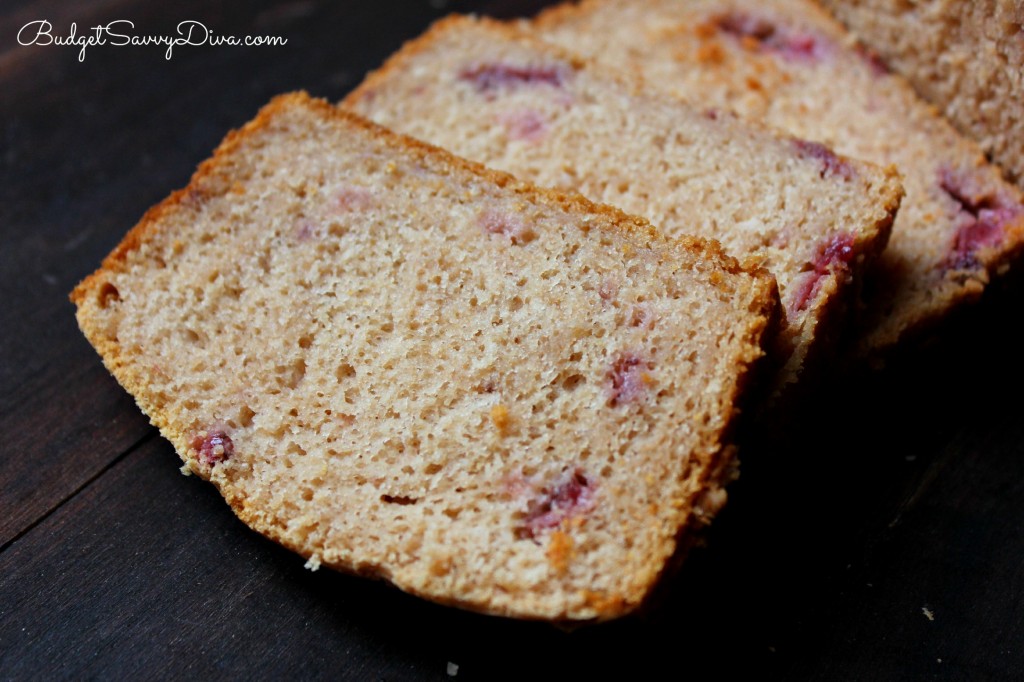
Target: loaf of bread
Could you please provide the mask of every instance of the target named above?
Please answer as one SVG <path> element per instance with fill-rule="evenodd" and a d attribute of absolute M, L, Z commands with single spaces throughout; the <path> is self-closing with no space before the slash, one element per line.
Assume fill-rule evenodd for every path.
<path fill-rule="evenodd" d="M 1024 32 L 1024 3 L 1019 0 L 984 0 L 932 2 L 907 2 L 903 0 L 824 0 L 824 4 L 883 59 L 883 63 L 909 80 L 919 94 L 939 108 L 962 133 L 978 142 L 994 161 L 1002 166 L 1011 180 L 1024 188 Z"/>
<path fill-rule="evenodd" d="M 509 25 L 455 15 L 440 22 L 389 59 L 343 102 L 344 106 L 386 126 L 539 185 L 574 191 L 644 217 L 670 236 L 689 234 L 715 238 L 734 256 L 759 258 L 776 277 L 788 317 L 777 349 L 778 387 L 795 380 L 826 319 L 840 317 L 841 292 L 883 250 L 902 191 L 894 172 L 838 157 L 819 145 L 787 137 L 781 138 L 718 110 L 687 106 L 626 76 L 616 75 L 537 40 Z"/>
<path fill-rule="evenodd" d="M 869 296 L 859 350 L 870 353 L 891 346 L 909 332 L 943 317 L 956 304 L 979 295 L 986 284 L 1018 255 L 1024 242 L 1024 196 L 986 161 L 978 146 L 962 137 L 899 76 L 888 73 L 872 53 L 860 48 L 839 23 L 811 0 L 588 0 L 578 5 L 562 5 L 542 14 L 531 25 L 546 38 L 615 66 L 630 68 L 643 74 L 649 82 L 701 105 L 733 109 L 746 118 L 765 122 L 853 157 L 900 168 L 906 193 Z"/>
<path fill-rule="evenodd" d="M 773 279 L 763 270 L 746 270 L 711 241 L 665 238 L 643 221 L 585 200 L 534 188 L 386 130 L 303 93 L 276 98 L 251 123 L 229 136 L 188 185 L 148 212 L 98 270 L 73 291 L 79 324 L 106 364 L 170 441 L 191 471 L 213 482 L 244 523 L 319 564 L 387 580 L 404 590 L 443 603 L 509 616 L 570 621 L 610 619 L 633 610 L 721 503 L 734 461 L 729 437 L 740 398 L 779 306 Z"/>

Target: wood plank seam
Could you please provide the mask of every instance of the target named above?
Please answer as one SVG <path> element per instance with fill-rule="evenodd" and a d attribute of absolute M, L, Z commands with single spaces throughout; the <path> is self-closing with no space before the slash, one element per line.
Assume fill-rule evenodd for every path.
<path fill-rule="evenodd" d="M 28 534 L 67 503 L 85 490 L 128 456 L 146 443 L 159 435 L 155 428 L 151 428 L 149 432 L 124 451 L 112 459 L 103 467 L 74 490 L 18 532 L 0 547 L 0 555 Z"/>

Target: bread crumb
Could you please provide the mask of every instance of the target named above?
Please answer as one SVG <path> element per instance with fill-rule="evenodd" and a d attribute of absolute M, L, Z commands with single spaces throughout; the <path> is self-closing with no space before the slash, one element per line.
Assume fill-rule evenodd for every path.
<path fill-rule="evenodd" d="M 459 667 L 458 664 L 449 661 L 447 663 L 446 670 L 448 677 L 453 677 L 457 676 Z"/>
<path fill-rule="evenodd" d="M 759 50 L 761 46 L 761 41 L 753 36 L 741 36 L 740 43 L 743 48 L 749 51 L 755 52 Z"/>
<path fill-rule="evenodd" d="M 508 410 L 505 406 L 500 404 L 492 407 L 491 410 L 491 417 L 492 421 L 501 434 L 505 434 L 509 427 L 511 421 Z"/>
<path fill-rule="evenodd" d="M 557 574 L 565 574 L 568 569 L 569 562 L 573 555 L 573 542 L 569 535 L 560 530 L 556 530 L 551 535 L 546 553 L 549 562 Z"/>
<path fill-rule="evenodd" d="M 706 64 L 720 64 L 724 59 L 725 54 L 721 46 L 716 42 L 710 42 L 702 45 L 698 48 L 695 56 L 698 62 Z"/>
<path fill-rule="evenodd" d="M 430 568 L 431 573 L 436 576 L 443 576 L 449 573 L 451 569 L 451 558 L 448 557 L 434 559 L 431 563 Z"/>
<path fill-rule="evenodd" d="M 926 618 L 930 621 L 934 621 L 934 614 L 931 610 L 926 607 L 922 607 L 922 611 Z"/>
<path fill-rule="evenodd" d="M 304 566 L 304 568 L 313 572 L 318 571 L 321 565 L 321 560 L 318 555 L 314 554 L 307 561 Z"/>
<path fill-rule="evenodd" d="M 599 613 L 608 612 L 612 612 L 621 608 L 625 601 L 621 596 L 608 594 L 600 591 L 582 590 L 580 594 L 589 606 Z"/>
<path fill-rule="evenodd" d="M 703 22 L 697 25 L 693 28 L 695 36 L 699 39 L 708 39 L 718 35 L 718 29 L 713 22 Z"/>

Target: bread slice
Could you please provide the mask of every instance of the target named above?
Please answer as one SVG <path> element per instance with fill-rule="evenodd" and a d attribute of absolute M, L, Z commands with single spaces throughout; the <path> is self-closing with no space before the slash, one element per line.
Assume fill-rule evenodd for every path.
<path fill-rule="evenodd" d="M 973 0 L 969 2 L 907 2 L 903 0 L 824 0 L 824 4 L 883 59 L 883 63 L 909 80 L 919 94 L 939 108 L 963 134 L 975 140 L 1006 171 L 1009 178 L 1024 188 L 1024 125 L 1021 120 L 1024 100 L 1024 3 L 1019 0 Z"/>
<path fill-rule="evenodd" d="M 393 133 L 302 93 L 278 97 L 241 131 L 232 133 L 186 187 L 151 210 L 97 271 L 72 292 L 80 326 L 110 369 L 174 446 L 191 471 L 213 482 L 243 522 L 319 564 L 388 580 L 404 590 L 437 601 L 496 614 L 568 621 L 608 619 L 627 613 L 642 601 L 678 549 L 721 503 L 734 456 L 728 438 L 740 397 L 777 307 L 775 284 L 766 271 L 747 271 L 710 241 L 665 238 L 640 219 L 573 197 L 534 188 Z"/>
<path fill-rule="evenodd" d="M 731 255 L 759 258 L 775 276 L 788 313 L 776 359 L 781 369 L 777 387 L 796 380 L 806 357 L 843 300 L 842 291 L 883 250 L 902 192 L 894 171 L 832 156 L 828 151 L 800 139 L 781 138 L 718 111 L 688 107 L 627 77 L 619 76 L 534 39 L 509 25 L 452 15 L 403 48 L 343 101 L 344 106 L 384 125 L 537 184 L 574 191 L 644 217 L 671 236 L 689 234 L 717 238 Z"/>
<path fill-rule="evenodd" d="M 748 119 L 766 122 L 859 159 L 899 166 L 906 193 L 870 296 L 860 350 L 871 353 L 891 346 L 909 332 L 944 316 L 955 304 L 977 297 L 991 278 L 1019 254 L 1024 242 L 1024 196 L 987 162 L 977 146 L 962 137 L 900 77 L 889 73 L 819 6 L 808 0 L 587 0 L 579 5 L 562 5 L 539 16 L 533 25 L 544 37 L 608 63 L 640 72 L 652 83 L 704 106 L 729 107 Z"/>

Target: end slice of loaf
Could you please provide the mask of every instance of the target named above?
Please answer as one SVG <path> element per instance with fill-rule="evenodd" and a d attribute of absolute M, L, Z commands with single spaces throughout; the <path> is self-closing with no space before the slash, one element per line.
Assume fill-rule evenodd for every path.
<path fill-rule="evenodd" d="M 618 75 L 535 39 L 509 25 L 454 15 L 437 23 L 424 36 L 410 42 L 344 100 L 342 105 L 384 125 L 536 184 L 574 191 L 644 217 L 670 236 L 691 234 L 718 239 L 731 255 L 759 260 L 775 275 L 788 316 L 775 357 L 781 369 L 776 386 L 795 381 L 809 352 L 830 325 L 822 321 L 843 316 L 835 310 L 847 297 L 840 295 L 883 250 L 903 191 L 894 171 L 838 157 L 819 145 L 773 134 L 722 111 L 685 105 L 624 74 Z"/>
<path fill-rule="evenodd" d="M 919 94 L 939 108 L 961 132 L 977 141 L 1020 187 L 1024 187 L 1024 125 L 1021 118 L 1024 101 L 1024 3 L 1019 0 L 973 0 L 969 2 L 945 2 L 909 3 L 902 0 L 824 0 L 824 4 L 884 59 L 883 63 L 909 80 Z"/>
<path fill-rule="evenodd" d="M 213 482 L 243 522 L 319 564 L 391 581 L 403 590 L 440 602 L 508 616 L 569 621 L 611 619 L 637 607 L 695 528 L 721 505 L 734 454 L 728 440 L 739 399 L 777 305 L 774 281 L 765 271 L 745 271 L 712 242 L 662 237 L 642 220 L 576 198 L 539 190 L 393 133 L 302 93 L 277 98 L 200 167 L 189 186 L 150 211 L 97 271 L 72 292 L 80 326 L 110 368 L 195 473 Z"/>
<path fill-rule="evenodd" d="M 887 72 L 871 53 L 858 47 L 851 35 L 816 3 L 806 0 L 588 0 L 578 5 L 564 4 L 541 15 L 532 25 L 544 37 L 613 65 L 635 69 L 656 85 L 701 105 L 731 108 L 747 119 L 765 122 L 854 157 L 899 167 L 906 193 L 873 285 L 860 345 L 865 353 L 886 349 L 913 330 L 941 318 L 958 303 L 978 297 L 990 279 L 1018 256 L 1024 244 L 1024 196 L 986 161 L 978 146 L 962 137 L 899 76 Z"/>

